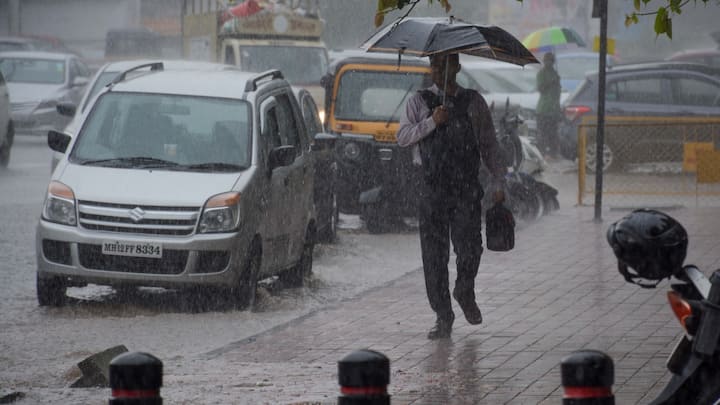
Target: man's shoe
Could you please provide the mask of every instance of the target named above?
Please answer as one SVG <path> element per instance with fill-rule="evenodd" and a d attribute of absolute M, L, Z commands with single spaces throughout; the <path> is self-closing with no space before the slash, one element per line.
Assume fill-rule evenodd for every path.
<path fill-rule="evenodd" d="M 454 316 L 450 318 L 438 318 L 435 326 L 431 329 L 427 335 L 428 339 L 433 340 L 449 338 L 451 336 L 452 326 L 454 320 Z"/>
<path fill-rule="evenodd" d="M 482 323 L 482 317 L 481 312 L 474 299 L 474 294 L 468 294 L 468 296 L 464 296 L 459 293 L 457 289 L 453 291 L 453 296 L 459 304 L 468 323 L 475 325 Z"/>

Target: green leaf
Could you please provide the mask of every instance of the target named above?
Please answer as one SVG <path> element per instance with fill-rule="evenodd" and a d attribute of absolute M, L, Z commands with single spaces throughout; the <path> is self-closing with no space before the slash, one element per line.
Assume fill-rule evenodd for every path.
<path fill-rule="evenodd" d="M 637 11 L 639 11 L 641 6 L 640 0 L 634 0 L 634 9 Z"/>
<path fill-rule="evenodd" d="M 657 12 L 654 25 L 654 29 L 657 34 L 666 33 L 667 31 L 667 11 L 665 7 L 660 7 Z"/>
<path fill-rule="evenodd" d="M 668 17 L 666 21 L 666 33 L 669 38 L 672 39 L 672 20 Z"/>
<path fill-rule="evenodd" d="M 672 12 L 677 14 L 681 14 L 682 11 L 681 8 L 682 7 L 681 2 L 683 0 L 670 0 L 669 2 L 669 6 Z"/>
<path fill-rule="evenodd" d="M 633 21 L 632 16 L 628 15 L 626 15 L 625 18 L 625 23 L 624 23 L 626 27 L 628 27 L 633 24 Z"/>

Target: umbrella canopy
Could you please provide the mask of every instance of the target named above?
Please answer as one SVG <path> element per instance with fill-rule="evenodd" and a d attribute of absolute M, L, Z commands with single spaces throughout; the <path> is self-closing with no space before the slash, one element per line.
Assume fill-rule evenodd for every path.
<path fill-rule="evenodd" d="M 554 26 L 538 30 L 531 33 L 523 39 L 522 44 L 533 52 L 550 52 L 573 44 L 579 47 L 586 47 L 585 43 L 579 34 L 574 30 L 570 28 Z"/>
<path fill-rule="evenodd" d="M 523 66 L 530 63 L 540 63 L 533 54 L 515 37 L 499 27 L 493 26 L 482 26 L 468 23 L 454 18 L 408 17 L 398 19 L 394 22 L 382 28 L 364 42 L 360 47 L 368 52 L 377 52 L 407 54 L 421 57 L 442 53 L 461 53 L 503 61 Z"/>

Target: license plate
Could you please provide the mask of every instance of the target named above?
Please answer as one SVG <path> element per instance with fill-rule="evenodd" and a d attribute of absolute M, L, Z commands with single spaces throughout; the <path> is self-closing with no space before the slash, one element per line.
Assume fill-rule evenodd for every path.
<path fill-rule="evenodd" d="M 116 241 L 104 241 L 102 244 L 102 253 L 106 255 L 141 257 L 152 258 L 162 258 L 162 245 L 155 243 L 139 243 Z"/>

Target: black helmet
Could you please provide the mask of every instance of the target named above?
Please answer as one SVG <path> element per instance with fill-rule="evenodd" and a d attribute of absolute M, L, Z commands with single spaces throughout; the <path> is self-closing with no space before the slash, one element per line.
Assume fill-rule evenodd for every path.
<path fill-rule="evenodd" d="M 683 226 L 673 218 L 659 211 L 648 209 L 638 209 L 611 225 L 607 232 L 607 239 L 618 261 L 618 269 L 628 282 L 651 288 L 658 284 L 639 284 L 634 279 L 638 278 L 659 281 L 664 278 L 668 278 L 681 269 L 687 253 L 688 238 L 687 233 Z"/>

